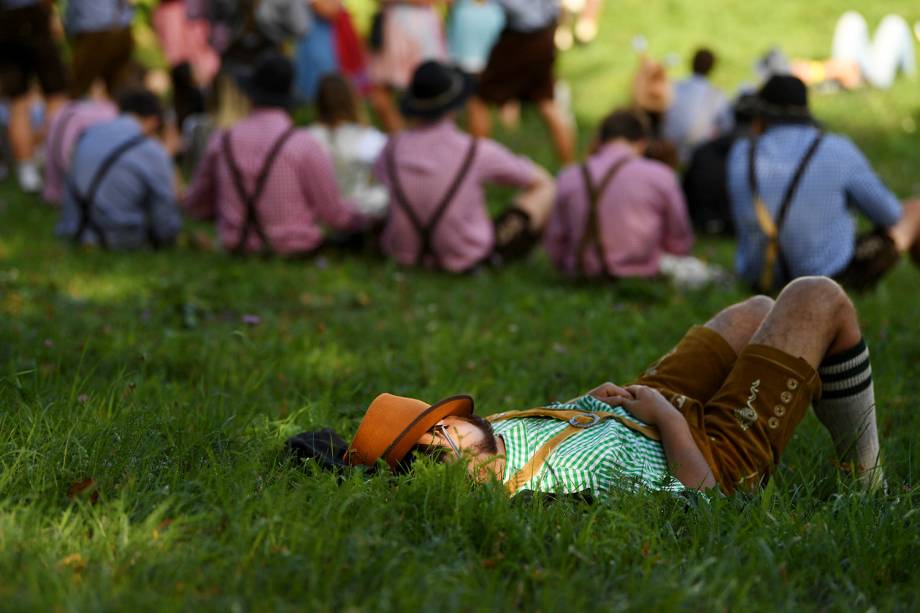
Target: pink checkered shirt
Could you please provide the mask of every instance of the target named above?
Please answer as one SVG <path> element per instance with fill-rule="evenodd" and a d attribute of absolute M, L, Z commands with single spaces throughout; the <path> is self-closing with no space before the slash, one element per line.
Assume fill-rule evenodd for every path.
<path fill-rule="evenodd" d="M 55 115 L 51 122 L 45 144 L 45 156 L 43 197 L 48 203 L 59 204 L 63 196 L 63 190 L 66 176 L 69 172 L 73 150 L 78 139 L 86 129 L 95 124 L 114 119 L 118 114 L 118 110 L 110 101 L 76 100 L 66 104 Z"/>
<path fill-rule="evenodd" d="M 380 182 L 391 189 L 391 202 L 381 241 L 383 251 L 403 265 L 413 265 L 421 247 L 419 237 L 405 212 L 393 202 L 392 184 L 387 168 L 387 151 L 395 147 L 395 167 L 410 205 L 424 223 L 430 220 L 439 202 L 448 190 L 462 164 L 472 137 L 462 131 L 449 119 L 437 123 L 407 130 L 392 138 L 375 165 L 374 172 Z M 526 188 L 538 178 L 536 167 L 528 158 L 515 155 L 499 143 L 483 137 L 479 142 L 476 155 L 465 178 L 432 235 L 432 247 L 446 270 L 456 272 L 468 270 L 488 256 L 494 248 L 494 228 L 485 205 L 485 185 L 495 184 Z"/>
<path fill-rule="evenodd" d="M 611 143 L 589 158 L 587 163 L 593 182 L 597 186 L 611 167 L 626 156 L 631 157 L 612 179 L 600 199 L 598 221 L 604 244 L 604 257 L 610 274 L 622 277 L 649 277 L 658 274 L 661 254 L 687 255 L 692 247 L 694 238 L 684 197 L 674 172 L 664 164 L 638 157 L 625 145 Z M 577 166 L 568 166 L 558 176 L 556 202 L 545 233 L 545 245 L 550 258 L 559 269 L 572 276 L 579 273 L 579 250 L 588 212 L 588 199 L 581 169 Z M 589 249 L 584 264 L 586 276 L 597 276 L 603 272 L 595 249 Z"/>
<path fill-rule="evenodd" d="M 365 221 L 354 206 L 340 195 L 332 162 L 306 130 L 297 130 L 283 146 L 268 176 L 263 193 L 256 207 L 262 227 L 276 253 L 288 255 L 309 252 L 321 245 L 323 238 L 321 223 L 337 230 L 347 231 L 360 229 Z M 246 216 L 246 208 L 236 189 L 223 147 L 224 131 L 219 131 L 212 136 L 185 200 L 185 207 L 190 215 L 201 218 L 216 217 L 219 237 L 224 248 L 233 249 L 240 240 Z M 230 129 L 231 146 L 246 189 L 251 193 L 255 188 L 256 178 L 269 151 L 277 140 L 293 123 L 287 113 L 279 109 L 256 109 L 251 115 Z M 257 232 L 251 228 L 245 250 L 253 252 L 263 248 Z"/>

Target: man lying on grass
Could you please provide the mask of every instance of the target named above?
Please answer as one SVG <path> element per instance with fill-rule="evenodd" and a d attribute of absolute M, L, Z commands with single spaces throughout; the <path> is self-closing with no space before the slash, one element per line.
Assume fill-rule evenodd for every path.
<path fill-rule="evenodd" d="M 761 295 L 724 309 L 702 326 L 693 326 L 678 344 L 629 386 L 605 383 L 573 401 L 544 408 L 504 413 L 483 418 L 473 415 L 473 401 L 467 396 L 452 397 L 430 406 L 417 400 L 382 394 L 371 403 L 350 446 L 349 463 L 372 465 L 381 459 L 394 469 L 415 452 L 434 452 L 447 461 L 464 460 L 474 480 L 499 479 L 512 495 L 523 490 L 559 493 L 587 492 L 597 497 L 618 486 L 671 490 L 721 488 L 723 492 L 753 489 L 765 483 L 810 404 L 830 433 L 842 465 L 855 472 L 863 486 L 873 488 L 883 483 L 869 355 L 861 334 L 853 304 L 838 284 L 825 277 L 806 277 L 789 284 L 775 301 Z"/>

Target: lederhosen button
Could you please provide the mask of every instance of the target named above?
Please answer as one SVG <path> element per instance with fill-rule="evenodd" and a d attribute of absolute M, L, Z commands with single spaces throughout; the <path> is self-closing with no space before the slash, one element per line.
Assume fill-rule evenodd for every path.
<path fill-rule="evenodd" d="M 785 407 L 781 405 L 775 405 L 773 409 L 774 415 L 777 417 L 783 417 L 786 411 Z"/>
<path fill-rule="evenodd" d="M 792 394 L 788 391 L 783 391 L 780 397 L 782 402 L 786 404 L 790 403 L 792 399 Z"/>
<path fill-rule="evenodd" d="M 788 389 L 793 391 L 796 390 L 799 384 L 797 380 L 796 380 L 792 378 L 788 379 L 787 384 Z"/>
<path fill-rule="evenodd" d="M 770 417 L 768 420 L 768 426 L 772 429 L 774 429 L 778 428 L 780 422 L 779 421 L 776 417 Z"/>

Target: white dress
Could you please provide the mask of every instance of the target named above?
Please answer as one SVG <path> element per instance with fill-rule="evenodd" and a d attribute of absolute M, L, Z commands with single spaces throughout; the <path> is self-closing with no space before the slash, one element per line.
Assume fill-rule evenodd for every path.
<path fill-rule="evenodd" d="M 333 128 L 320 124 L 314 124 L 307 129 L 333 160 L 339 188 L 344 197 L 354 203 L 363 214 L 374 217 L 381 217 L 385 215 L 389 199 L 388 189 L 374 179 L 372 169 L 387 141 L 387 136 L 372 127 L 348 122 Z"/>

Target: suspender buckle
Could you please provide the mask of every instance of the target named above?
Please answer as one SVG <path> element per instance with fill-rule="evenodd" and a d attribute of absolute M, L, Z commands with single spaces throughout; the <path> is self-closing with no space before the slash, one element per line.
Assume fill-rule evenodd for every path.
<path fill-rule="evenodd" d="M 592 427 L 600 421 L 600 417 L 598 415 L 590 413 L 584 413 L 571 417 L 568 421 L 569 425 L 573 427 L 586 429 Z"/>

